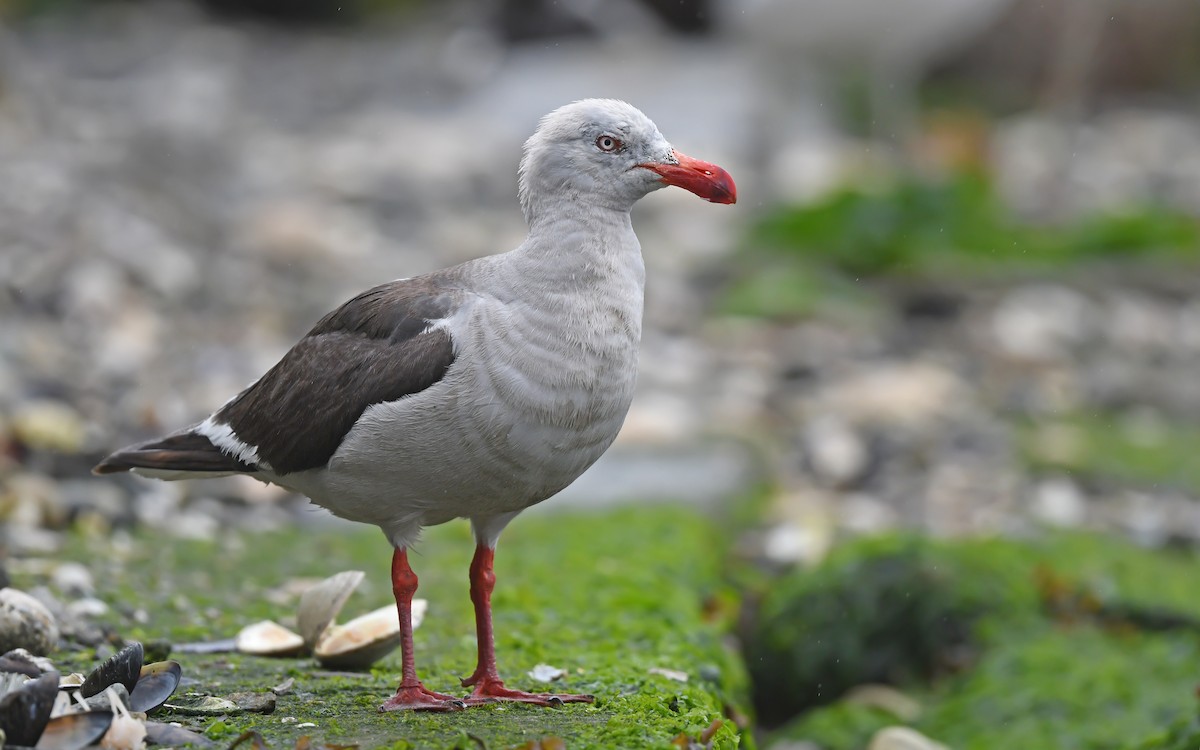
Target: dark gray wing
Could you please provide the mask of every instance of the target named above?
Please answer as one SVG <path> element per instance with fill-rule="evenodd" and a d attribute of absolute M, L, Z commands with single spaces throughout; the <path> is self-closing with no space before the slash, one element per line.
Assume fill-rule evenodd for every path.
<path fill-rule="evenodd" d="M 212 420 L 229 426 L 239 441 L 255 448 L 258 457 L 279 475 L 321 467 L 327 463 L 367 407 L 417 393 L 440 381 L 456 357 L 450 336 L 444 329 L 430 329 L 429 322 L 449 317 L 461 302 L 462 294 L 447 279 L 426 276 L 387 283 L 362 293 L 326 316 L 259 380 L 218 411 Z"/>

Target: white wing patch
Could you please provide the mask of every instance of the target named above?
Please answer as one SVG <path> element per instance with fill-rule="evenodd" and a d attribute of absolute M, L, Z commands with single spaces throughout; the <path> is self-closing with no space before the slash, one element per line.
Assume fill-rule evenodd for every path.
<path fill-rule="evenodd" d="M 267 471 L 271 471 L 269 464 L 259 458 L 256 447 L 246 443 L 237 436 L 230 425 L 216 422 L 211 416 L 194 428 L 195 432 L 205 436 L 217 447 L 223 451 L 231 454 L 242 462 L 255 465 Z"/>

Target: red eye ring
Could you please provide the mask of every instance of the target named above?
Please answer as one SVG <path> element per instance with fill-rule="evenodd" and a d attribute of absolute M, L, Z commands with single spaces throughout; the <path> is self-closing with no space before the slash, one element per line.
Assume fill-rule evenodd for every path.
<path fill-rule="evenodd" d="M 597 138 L 596 143 L 597 148 L 604 152 L 612 152 L 620 150 L 624 145 L 621 141 L 609 135 L 602 135 Z"/>

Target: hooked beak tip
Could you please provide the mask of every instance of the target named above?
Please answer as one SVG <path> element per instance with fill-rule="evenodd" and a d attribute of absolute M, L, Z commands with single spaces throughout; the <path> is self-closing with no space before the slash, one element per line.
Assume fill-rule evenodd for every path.
<path fill-rule="evenodd" d="M 676 162 L 672 164 L 664 163 L 650 163 L 638 165 L 656 172 L 664 184 L 680 187 L 710 202 L 727 205 L 736 203 L 736 186 L 730 174 L 719 166 L 690 157 L 678 151 L 673 151 Z"/>

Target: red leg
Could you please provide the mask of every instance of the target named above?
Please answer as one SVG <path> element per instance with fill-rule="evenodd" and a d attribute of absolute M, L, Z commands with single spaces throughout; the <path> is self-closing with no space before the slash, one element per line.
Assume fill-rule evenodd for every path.
<path fill-rule="evenodd" d="M 475 688 L 465 700 L 466 706 L 478 705 L 499 701 L 514 701 L 546 706 L 557 705 L 570 702 L 592 702 L 595 698 L 590 695 L 568 694 L 535 694 L 506 688 L 497 673 L 490 599 L 496 581 L 493 570 L 494 550 L 481 542 L 477 547 L 470 569 L 470 595 L 475 608 L 478 650 L 478 663 L 475 672 L 468 678 L 462 680 L 462 685 Z"/>
<path fill-rule="evenodd" d="M 397 548 L 394 552 L 392 566 L 392 578 L 401 631 L 402 667 L 402 680 L 395 695 L 390 698 L 380 707 L 381 711 L 411 710 L 446 711 L 464 708 L 463 702 L 455 697 L 434 692 L 425 688 L 416 675 L 413 647 L 413 633 L 411 613 L 411 603 L 418 586 L 418 578 L 409 565 L 406 549 Z"/>

